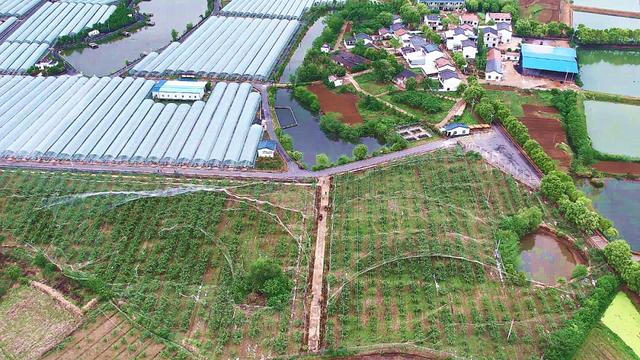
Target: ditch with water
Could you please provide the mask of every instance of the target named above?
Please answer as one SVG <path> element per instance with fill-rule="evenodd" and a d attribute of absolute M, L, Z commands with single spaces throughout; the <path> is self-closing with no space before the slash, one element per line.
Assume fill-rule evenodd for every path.
<path fill-rule="evenodd" d="M 640 251 L 640 182 L 631 180 L 605 179 L 603 188 L 597 188 L 593 186 L 586 180 L 581 180 L 577 183 L 580 188 L 592 202 L 595 208 L 604 216 L 613 221 L 616 228 L 620 233 L 621 238 L 625 239 L 634 251 Z"/>
<path fill-rule="evenodd" d="M 325 27 L 324 21 L 325 17 L 321 17 L 310 27 L 293 54 L 284 70 L 279 83 L 286 83 L 290 81 L 290 76 L 295 73 L 299 66 L 301 66 L 308 50 L 312 48 L 314 40 L 321 35 Z"/>
<path fill-rule="evenodd" d="M 320 127 L 320 118 L 304 108 L 293 98 L 291 89 L 279 89 L 276 93 L 276 98 L 275 105 L 279 121 L 285 133 L 292 136 L 295 150 L 303 152 L 304 156 L 303 160 L 309 169 L 315 164 L 316 154 L 325 153 L 333 163 L 343 154 L 351 157 L 353 149 L 358 144 L 354 144 L 340 140 L 331 139 L 327 137 Z M 367 137 L 360 139 L 363 144 L 367 145 L 370 152 L 374 151 L 382 146 L 376 139 Z"/>
<path fill-rule="evenodd" d="M 574 5 L 581 6 L 597 8 L 612 10 L 640 12 L 640 3 L 636 0 L 617 0 L 613 1 L 593 0 L 573 0 L 572 2 Z"/>
<path fill-rule="evenodd" d="M 171 34 L 173 28 L 181 34 L 185 31 L 188 23 L 196 25 L 207 10 L 207 0 L 152 0 L 139 2 L 140 12 L 153 14 L 151 20 L 156 24 L 152 26 L 146 26 L 132 33 L 130 37 L 121 38 L 100 45 L 98 49 L 85 48 L 72 50 L 65 54 L 65 58 L 80 72 L 89 76 L 107 76 L 125 66 L 125 61 L 133 61 L 140 58 L 141 54 L 152 52 L 167 45 L 172 41 Z"/>
<path fill-rule="evenodd" d="M 632 29 L 630 30 L 640 29 L 640 19 L 634 18 L 616 16 L 599 14 L 576 11 L 573 11 L 573 27 L 577 28 L 580 24 L 584 24 L 588 28 L 604 30 L 603 29 L 613 28 Z"/>
<path fill-rule="evenodd" d="M 527 274 L 529 278 L 546 284 L 556 284 L 558 278 L 562 277 L 569 280 L 576 265 L 580 263 L 579 257 L 570 248 L 566 243 L 551 232 L 543 229 L 540 229 L 535 232 L 527 235 L 521 240 L 520 245 L 521 249 L 519 270 Z"/>

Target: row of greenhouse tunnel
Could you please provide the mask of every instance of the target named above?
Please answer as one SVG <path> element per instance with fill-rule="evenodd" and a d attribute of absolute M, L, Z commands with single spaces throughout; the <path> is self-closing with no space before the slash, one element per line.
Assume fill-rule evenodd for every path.
<path fill-rule="evenodd" d="M 216 167 L 252 167 L 255 162 L 258 143 L 262 135 L 262 125 L 255 124 L 261 98 L 249 83 L 233 83 L 219 82 L 213 88 L 207 100 L 181 104 L 156 102 L 151 99 L 150 93 L 155 81 L 138 78 L 37 77 L 5 76 L 0 78 L 0 157 L 24 160 L 57 160 L 93 162 L 157 164 L 166 165 Z"/>

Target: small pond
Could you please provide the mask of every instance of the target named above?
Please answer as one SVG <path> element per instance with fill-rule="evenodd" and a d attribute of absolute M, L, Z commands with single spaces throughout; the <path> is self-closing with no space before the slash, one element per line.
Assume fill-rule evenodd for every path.
<path fill-rule="evenodd" d="M 640 12 L 640 3 L 636 0 L 572 0 L 573 4 L 578 6 L 582 6 L 612 10 L 627 11 L 631 11 Z"/>
<path fill-rule="evenodd" d="M 133 33 L 130 37 L 118 39 L 108 43 L 102 44 L 97 49 L 83 48 L 65 54 L 65 58 L 79 71 L 86 75 L 104 76 L 112 73 L 125 66 L 125 60 L 133 61 L 139 58 L 142 53 L 154 51 L 167 45 L 171 42 L 171 32 L 173 28 L 180 33 L 184 32 L 188 23 L 196 25 L 207 10 L 207 0 L 153 0 L 139 2 L 140 12 L 153 14 L 152 20 L 156 26 L 147 26 Z"/>
<path fill-rule="evenodd" d="M 310 27 L 292 56 L 284 70 L 280 80 L 281 83 L 289 82 L 290 75 L 295 73 L 299 66 L 303 63 L 306 53 L 312 46 L 315 39 L 322 34 L 325 27 L 324 21 L 324 17 L 321 17 Z"/>
<path fill-rule="evenodd" d="M 346 155 L 351 157 L 353 149 L 357 145 L 340 140 L 333 140 L 327 137 L 320 128 L 319 117 L 314 115 L 303 107 L 291 96 L 293 90 L 287 89 L 279 89 L 276 94 L 276 107 L 282 108 L 277 110 L 278 116 L 284 116 L 282 126 L 295 123 L 290 117 L 292 111 L 298 124 L 283 131 L 292 136 L 295 150 L 300 151 L 304 153 L 304 162 L 310 169 L 315 163 L 315 156 L 319 153 L 325 153 L 333 163 L 342 155 Z M 370 153 L 382 146 L 373 138 L 362 138 L 361 142 L 368 146 Z M 292 110 L 288 111 L 283 108 L 290 108 Z"/>
<path fill-rule="evenodd" d="M 577 28 L 579 24 L 584 24 L 587 28 L 598 29 L 619 28 L 626 29 L 640 29 L 640 19 L 607 15 L 597 14 L 577 11 L 573 11 L 573 27 Z"/>
<path fill-rule="evenodd" d="M 601 188 L 595 188 L 587 181 L 580 181 L 578 184 L 580 188 L 592 201 L 595 208 L 604 216 L 613 221 L 616 228 L 620 232 L 620 236 L 628 242 L 633 250 L 640 251 L 640 182 L 628 180 L 605 179 L 605 185 Z"/>
<path fill-rule="evenodd" d="M 519 270 L 524 272 L 533 280 L 539 281 L 548 284 L 555 284 L 558 277 L 562 277 L 569 280 L 574 269 L 578 262 L 576 258 L 567 245 L 562 242 L 552 233 L 541 229 L 534 233 L 525 236 L 520 242 L 521 252 L 521 261 Z"/>
<path fill-rule="evenodd" d="M 587 120 L 588 132 L 595 149 L 604 153 L 634 157 L 640 157 L 640 142 L 637 135 L 640 131 L 640 106 L 596 101 L 585 101 L 584 103 Z"/>
<path fill-rule="evenodd" d="M 640 51 L 635 51 L 578 49 L 578 58 L 580 66 L 580 77 L 583 83 L 583 88 L 589 90 L 623 95 L 636 96 L 640 96 Z"/>

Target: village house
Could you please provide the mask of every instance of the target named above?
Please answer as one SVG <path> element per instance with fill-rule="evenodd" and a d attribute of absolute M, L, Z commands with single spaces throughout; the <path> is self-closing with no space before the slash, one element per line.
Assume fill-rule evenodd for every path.
<path fill-rule="evenodd" d="M 373 43 L 373 39 L 368 35 L 363 33 L 359 33 L 352 37 L 344 40 L 344 44 L 347 49 L 353 49 L 356 45 L 358 41 L 362 41 L 365 46 L 369 45 Z"/>
<path fill-rule="evenodd" d="M 464 0 L 418 0 L 419 3 L 423 3 L 427 5 L 430 9 L 434 10 L 449 11 L 462 10 L 465 5 Z"/>
<path fill-rule="evenodd" d="M 321 46 L 320 51 L 324 53 L 330 53 L 331 51 L 331 47 L 330 45 L 325 43 Z"/>
<path fill-rule="evenodd" d="M 456 69 L 452 62 L 446 58 L 444 57 L 440 57 L 442 58 L 438 58 L 435 62 L 437 71 L 440 72 L 444 70 L 448 70 L 455 71 Z"/>
<path fill-rule="evenodd" d="M 453 137 L 460 136 L 469 135 L 470 131 L 470 130 L 469 126 L 463 123 L 460 123 L 456 122 L 454 123 L 447 124 L 447 125 L 440 129 L 441 133 L 447 136 L 448 137 Z"/>
<path fill-rule="evenodd" d="M 477 54 L 477 46 L 475 41 L 471 40 L 463 40 L 461 44 L 462 49 L 462 53 L 465 59 L 475 59 Z"/>
<path fill-rule="evenodd" d="M 456 71 L 448 70 L 443 70 L 438 73 L 438 79 L 440 82 L 442 87 L 439 91 L 456 91 L 462 82 L 462 81 Z"/>
<path fill-rule="evenodd" d="M 276 146 L 276 142 L 272 140 L 261 140 L 258 144 L 258 148 L 257 150 L 259 159 L 260 158 L 273 158 L 275 155 Z"/>
<path fill-rule="evenodd" d="M 489 48 L 493 48 L 499 45 L 499 38 L 498 31 L 494 28 L 489 26 L 481 29 L 481 31 L 483 35 L 484 44 Z"/>
<path fill-rule="evenodd" d="M 503 79 L 502 56 L 501 52 L 497 49 L 493 48 L 488 51 L 487 58 L 487 63 L 485 71 L 485 80 L 492 81 L 500 81 Z"/>
<path fill-rule="evenodd" d="M 473 31 L 468 30 L 461 27 L 456 27 L 455 29 L 449 30 L 445 32 L 446 46 L 448 50 L 452 50 L 461 48 L 463 40 L 475 39 L 476 37 Z"/>
<path fill-rule="evenodd" d="M 507 61 L 518 62 L 520 58 L 520 53 L 518 52 L 511 52 L 507 51 L 503 56 L 503 60 Z"/>
<path fill-rule="evenodd" d="M 496 23 L 503 22 L 505 22 L 511 24 L 512 20 L 512 15 L 509 13 L 496 13 L 488 12 L 485 17 L 485 21 L 488 22 L 492 21 Z"/>
<path fill-rule="evenodd" d="M 393 37 L 393 33 L 387 28 L 383 28 L 385 27 L 378 29 L 378 33 L 377 38 L 380 40 L 388 40 L 392 38 Z"/>
<path fill-rule="evenodd" d="M 500 43 L 507 44 L 511 42 L 512 36 L 512 28 L 511 24 L 504 22 L 500 22 L 496 24 L 496 28 L 499 36 Z"/>
<path fill-rule="evenodd" d="M 408 79 L 413 78 L 417 80 L 417 74 L 409 70 L 405 69 L 399 73 L 394 79 L 394 83 L 398 86 L 399 89 L 404 90 L 406 87 L 406 83 Z"/>
<path fill-rule="evenodd" d="M 460 23 L 463 25 L 469 25 L 473 27 L 474 28 L 478 27 L 479 23 L 479 18 L 476 14 L 470 13 L 465 13 L 460 16 Z"/>
<path fill-rule="evenodd" d="M 424 20 L 425 25 L 434 31 L 441 31 L 443 28 L 441 20 L 439 15 L 435 14 L 427 14 L 429 15 L 425 15 Z"/>
<path fill-rule="evenodd" d="M 344 80 L 334 75 L 330 75 L 328 78 L 328 81 L 334 85 L 335 87 L 339 87 L 343 85 L 344 85 Z"/>
<path fill-rule="evenodd" d="M 399 30 L 394 31 L 394 37 L 399 40 L 404 44 L 408 43 L 410 39 L 412 36 L 409 32 L 409 31 L 404 28 L 397 29 Z"/>
<path fill-rule="evenodd" d="M 389 29 L 392 31 L 390 32 L 394 32 L 398 30 L 403 29 L 405 28 L 403 24 L 399 23 L 397 24 L 392 24 Z"/>
<path fill-rule="evenodd" d="M 426 59 L 422 51 L 418 50 L 411 46 L 406 46 L 401 49 L 401 53 L 403 57 L 410 67 L 417 67 L 425 64 Z"/>
<path fill-rule="evenodd" d="M 402 18 L 399 15 L 395 14 L 397 15 L 393 15 L 392 19 L 392 23 L 395 24 L 402 24 L 403 22 Z"/>
<path fill-rule="evenodd" d="M 340 51 L 332 55 L 331 54 L 331 58 L 335 63 L 344 67 L 351 72 L 356 66 L 365 66 L 370 61 L 361 56 L 352 53 L 348 51 Z"/>

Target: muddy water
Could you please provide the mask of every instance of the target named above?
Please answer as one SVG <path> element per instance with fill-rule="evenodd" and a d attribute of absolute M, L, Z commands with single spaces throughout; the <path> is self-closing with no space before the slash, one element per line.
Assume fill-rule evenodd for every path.
<path fill-rule="evenodd" d="M 640 96 L 640 51 L 600 50 L 588 50 L 578 49 L 578 59 L 580 66 L 580 77 L 583 83 L 583 88 L 587 90 L 633 96 Z"/>
<path fill-rule="evenodd" d="M 579 24 L 584 24 L 587 28 L 598 29 L 618 28 L 627 29 L 640 29 L 640 19 L 607 15 L 597 14 L 577 11 L 573 11 L 573 27 L 577 28 Z"/>
<path fill-rule="evenodd" d="M 582 6 L 613 10 L 628 11 L 640 12 L 640 2 L 637 0 L 572 0 L 573 4 L 578 6 Z"/>
<path fill-rule="evenodd" d="M 606 179 L 604 188 L 596 188 L 592 186 L 586 180 L 578 183 L 580 188 L 592 201 L 594 206 L 601 214 L 614 222 L 614 226 L 619 230 L 620 236 L 628 242 L 633 250 L 640 251 L 640 182 L 628 180 Z"/>
<path fill-rule="evenodd" d="M 102 45 L 97 49 L 86 48 L 73 51 L 65 55 L 66 59 L 79 71 L 86 75 L 93 75 L 102 76 L 110 74 L 125 66 L 125 60 L 132 61 L 138 59 L 143 52 L 150 52 L 168 45 L 171 40 L 171 32 L 173 28 L 180 33 L 185 32 L 187 23 L 197 24 L 201 15 L 204 16 L 207 6 L 207 0 L 152 0 L 139 3 L 140 12 L 153 14 L 152 20 L 156 26 L 147 26 L 133 33 L 131 37 L 119 39 Z"/>
<path fill-rule="evenodd" d="M 319 117 L 314 115 L 298 104 L 296 100 L 292 98 L 291 93 L 292 91 L 288 89 L 279 89 L 276 94 L 276 107 L 288 107 L 292 110 L 298 125 L 284 130 L 284 132 L 292 136 L 294 143 L 294 149 L 304 153 L 304 162 L 310 169 L 315 163 L 315 158 L 317 153 L 325 153 L 333 163 L 342 155 L 346 155 L 351 157 L 353 149 L 357 145 L 340 140 L 335 140 L 328 138 L 320 128 Z M 361 142 L 368 146 L 370 152 L 377 149 L 382 146 L 373 138 L 362 138 Z M 285 123 L 293 123 L 292 119 L 284 119 L 283 128 Z M 278 111 L 279 116 L 285 115 L 289 111 Z"/>
<path fill-rule="evenodd" d="M 312 46 L 315 39 L 322 34 L 325 27 L 324 21 L 324 17 L 321 17 L 311 26 L 301 41 L 298 47 L 293 54 L 289 62 L 284 70 L 280 80 L 281 83 L 289 82 L 289 78 L 291 74 L 295 73 L 299 66 L 303 63 L 306 53 Z"/>
<path fill-rule="evenodd" d="M 593 144 L 594 149 L 604 153 L 616 155 L 622 155 L 634 158 L 640 158 L 640 142 L 637 135 L 640 130 L 640 106 L 596 101 L 584 101 L 588 132 Z"/>
<path fill-rule="evenodd" d="M 526 273 L 531 279 L 549 284 L 555 284 L 558 277 L 563 277 L 566 279 L 570 279 L 573 269 L 577 263 L 570 249 L 563 243 L 556 238 L 554 234 L 540 230 L 535 233 L 529 234 L 522 239 L 520 244 L 521 248 L 521 259 L 520 270 Z"/>

